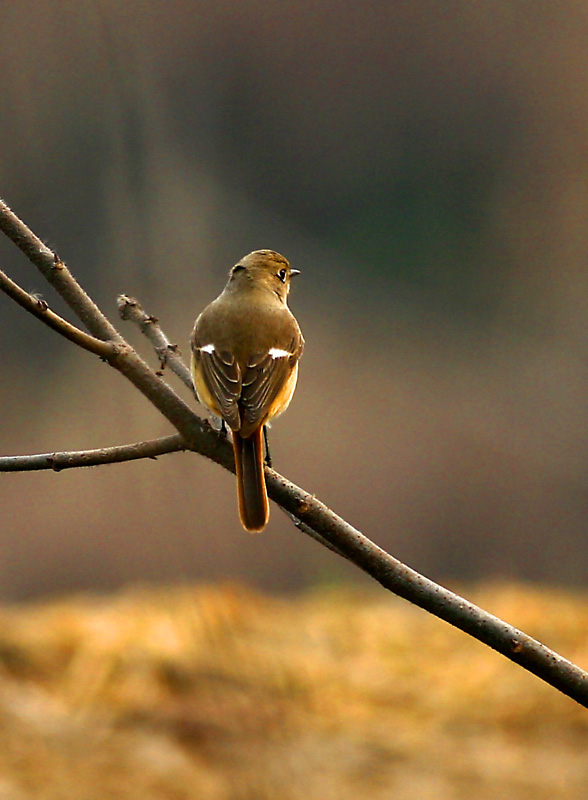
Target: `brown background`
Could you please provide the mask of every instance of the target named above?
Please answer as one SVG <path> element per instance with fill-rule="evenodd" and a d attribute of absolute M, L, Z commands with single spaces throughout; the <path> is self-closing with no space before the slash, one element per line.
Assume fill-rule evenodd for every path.
<path fill-rule="evenodd" d="M 193 318 L 224 284 L 227 270 L 242 254 L 259 247 L 277 248 L 302 270 L 290 301 L 308 342 L 291 411 L 272 430 L 275 467 L 325 501 L 387 549 L 435 579 L 509 576 L 583 585 L 587 575 L 586 510 L 588 504 L 587 401 L 588 120 L 587 5 L 575 2 L 365 2 L 125 2 L 12 1 L 4 10 L 0 36 L 0 195 L 55 248 L 113 319 L 117 292 L 135 294 L 185 352 Z M 79 587 L 114 587 L 129 581 L 231 577 L 278 589 L 356 576 L 353 570 L 298 534 L 275 507 L 263 537 L 245 536 L 238 525 L 232 477 L 198 457 L 184 453 L 149 462 L 62 473 L 0 475 L 0 595 L 9 598 Z M 170 429 L 121 378 L 88 354 L 79 352 L 0 296 L 1 383 L 0 453 L 10 454 L 94 447 L 165 435 Z M 63 308 L 9 241 L 0 241 L 0 266 L 62 312 Z M 152 359 L 148 345 L 125 323 L 122 330 Z"/>

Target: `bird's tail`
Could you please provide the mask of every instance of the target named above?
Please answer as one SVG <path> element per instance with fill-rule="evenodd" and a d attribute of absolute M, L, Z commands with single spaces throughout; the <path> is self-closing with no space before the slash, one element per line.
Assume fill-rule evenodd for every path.
<path fill-rule="evenodd" d="M 267 524 L 269 517 L 269 505 L 265 481 L 264 470 L 262 432 L 264 427 L 260 426 L 251 436 L 243 439 L 237 431 L 233 431 L 233 443 L 236 467 L 239 513 L 243 527 L 250 532 L 261 532 Z"/>

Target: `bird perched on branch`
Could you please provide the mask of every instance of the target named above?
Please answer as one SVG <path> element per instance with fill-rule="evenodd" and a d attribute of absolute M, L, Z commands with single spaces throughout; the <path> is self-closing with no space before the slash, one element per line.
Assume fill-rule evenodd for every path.
<path fill-rule="evenodd" d="M 246 255 L 230 271 L 228 283 L 218 298 L 208 305 L 196 320 L 191 340 L 193 381 L 198 398 L 208 409 L 223 420 L 232 432 L 236 468 L 239 512 L 242 525 L 247 531 L 256 532 L 262 531 L 269 519 L 269 507 L 264 472 L 263 438 L 264 426 L 288 408 L 296 385 L 299 360 L 303 351 L 304 341 L 297 322 L 287 305 L 291 278 L 298 273 L 281 254 L 271 250 L 259 250 Z"/>

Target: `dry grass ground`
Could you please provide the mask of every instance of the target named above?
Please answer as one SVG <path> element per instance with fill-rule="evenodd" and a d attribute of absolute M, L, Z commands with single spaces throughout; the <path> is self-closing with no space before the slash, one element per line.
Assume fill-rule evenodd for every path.
<path fill-rule="evenodd" d="M 199 586 L 165 590 L 135 589 L 110 597 L 85 596 L 0 609 L 0 800 L 275 800 L 418 798 L 422 800 L 524 800 L 588 798 L 588 712 L 493 652 L 420 611 L 378 590 L 368 594 L 342 589 L 317 592 L 291 599 L 262 596 L 238 587 Z M 473 599 L 588 668 L 588 598 L 528 587 L 494 586 L 467 592 Z"/>

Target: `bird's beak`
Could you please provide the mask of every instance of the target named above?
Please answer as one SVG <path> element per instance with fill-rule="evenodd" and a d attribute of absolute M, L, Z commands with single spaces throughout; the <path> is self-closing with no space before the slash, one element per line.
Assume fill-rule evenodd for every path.
<path fill-rule="evenodd" d="M 290 271 L 290 277 L 292 277 L 296 276 L 300 274 L 300 270 L 291 268 Z"/>

